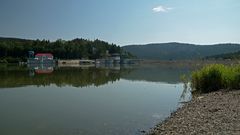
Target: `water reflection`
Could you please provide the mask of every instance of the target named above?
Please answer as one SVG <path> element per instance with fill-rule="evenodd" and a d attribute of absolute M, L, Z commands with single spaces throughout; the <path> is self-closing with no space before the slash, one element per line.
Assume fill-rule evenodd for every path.
<path fill-rule="evenodd" d="M 158 82 L 162 82 L 172 84 L 174 84 L 182 82 L 180 79 L 180 76 L 183 75 L 188 75 L 191 73 L 192 69 L 192 67 L 180 67 L 172 65 L 141 65 L 141 67 L 134 68 L 134 70 L 130 73 L 132 74 L 126 74 L 121 77 L 128 80 L 141 81 Z"/>
<path fill-rule="evenodd" d="M 29 70 L 29 76 L 33 76 L 36 74 L 34 73 L 41 74 L 49 74 L 53 72 L 54 70 L 55 64 L 47 64 L 49 63 L 43 64 L 36 64 L 32 63 L 34 64 L 28 64 L 27 66 Z"/>
<path fill-rule="evenodd" d="M 63 68 L 55 67 L 56 68 L 50 67 L 29 67 L 31 68 L 23 67 L 14 67 L 14 68 L 3 70 L 0 71 L 1 76 L 0 81 L 0 86 L 1 88 L 5 87 L 18 87 L 31 85 L 44 86 L 48 86 L 52 84 L 54 84 L 60 87 L 68 85 L 69 86 L 80 87 L 84 87 L 92 85 L 97 86 L 98 86 L 111 82 L 119 80 L 121 75 L 127 72 L 129 72 L 129 70 L 117 70 L 113 69 L 91 68 L 77 68 L 61 67 Z"/>
<path fill-rule="evenodd" d="M 30 65 L 26 66 L 12 66 L 0 67 L 0 76 L 1 74 L 0 83 L 0 88 L 19 87 L 31 85 L 42 86 L 48 86 L 55 83 L 58 87 L 67 86 L 81 87 L 92 86 L 99 86 L 111 82 L 117 81 L 120 79 L 124 79 L 134 81 L 164 82 L 165 83 L 175 84 L 181 82 L 179 77 L 184 74 L 189 74 L 190 69 L 186 68 L 173 67 L 155 66 L 148 66 L 144 65 L 140 66 L 118 65 L 107 65 L 109 66 L 102 65 L 98 65 L 95 67 L 80 66 L 78 67 L 60 67 L 52 65 Z"/>
<path fill-rule="evenodd" d="M 179 107 L 179 103 L 189 98 L 187 88 L 180 80 L 180 75 L 190 73 L 190 68 L 171 66 L 165 66 L 139 65 L 135 66 L 125 65 L 115 65 L 90 67 L 84 66 L 67 67 L 39 65 L 17 66 L 0 66 L 0 105 L 1 109 L 0 114 L 0 134 L 22 134 L 26 135 L 39 134 L 49 135 L 56 134 L 84 134 L 88 135 L 117 134 L 125 135 L 132 134 L 138 134 L 139 131 L 146 130 L 168 117 L 171 113 Z"/>

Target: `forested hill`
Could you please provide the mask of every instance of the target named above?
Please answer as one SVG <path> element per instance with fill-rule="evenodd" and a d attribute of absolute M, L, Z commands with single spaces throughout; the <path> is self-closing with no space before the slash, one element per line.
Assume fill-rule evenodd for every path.
<path fill-rule="evenodd" d="M 28 51 L 35 51 L 35 53 L 44 52 L 52 53 L 53 54 L 55 58 L 66 59 L 78 59 L 85 58 L 94 59 L 98 58 L 105 57 L 107 50 L 109 54 L 114 53 L 123 53 L 120 47 L 114 44 L 110 44 L 104 41 L 98 40 L 98 39 L 93 41 L 84 39 L 75 39 L 68 41 L 63 40 L 59 40 L 52 42 L 48 40 L 30 40 L 14 38 L 0 38 L 0 59 L 3 63 L 3 61 L 11 62 L 24 61 L 28 56 Z"/>
<path fill-rule="evenodd" d="M 230 53 L 235 52 L 240 50 L 240 44 L 226 44 L 206 45 L 196 45 L 192 44 L 178 43 L 173 42 L 171 43 L 161 43 L 157 44 L 137 45 L 132 45 L 121 47 L 125 50 L 138 57 L 138 58 L 145 59 L 165 60 L 181 60 L 194 59 L 205 58 L 206 56 L 219 55 L 217 54 Z"/>
<path fill-rule="evenodd" d="M 240 59 L 240 51 L 237 52 L 229 53 L 228 53 L 216 55 L 206 57 L 206 59 Z"/>

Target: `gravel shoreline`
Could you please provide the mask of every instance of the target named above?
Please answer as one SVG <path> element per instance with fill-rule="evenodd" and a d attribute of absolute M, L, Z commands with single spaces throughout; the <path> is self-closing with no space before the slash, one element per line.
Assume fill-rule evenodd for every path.
<path fill-rule="evenodd" d="M 152 135 L 181 135 L 195 134 L 197 135 L 202 134 L 206 134 L 233 135 L 240 135 L 240 90 L 229 91 L 225 90 L 214 92 L 206 94 L 203 94 L 193 97 L 192 101 L 188 102 L 181 108 L 171 115 L 171 117 L 162 123 L 156 126 L 149 134 Z"/>

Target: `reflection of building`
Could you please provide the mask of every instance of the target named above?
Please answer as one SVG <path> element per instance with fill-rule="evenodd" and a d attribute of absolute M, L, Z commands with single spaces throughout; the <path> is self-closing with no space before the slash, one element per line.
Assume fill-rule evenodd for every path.
<path fill-rule="evenodd" d="M 96 63 L 99 64 L 120 64 L 121 58 L 120 59 L 120 54 L 116 53 L 110 55 L 109 56 L 108 54 L 106 58 L 102 59 L 96 59 Z"/>
<path fill-rule="evenodd" d="M 99 69 L 109 69 L 116 70 L 120 70 L 121 68 L 120 64 L 102 64 L 96 63 L 96 68 Z"/>
<path fill-rule="evenodd" d="M 45 66 L 38 68 L 40 67 L 37 67 L 35 68 L 35 72 L 38 74 L 47 74 L 52 73 L 54 69 L 52 68 L 54 67 L 43 67 Z"/>
<path fill-rule="evenodd" d="M 28 68 L 30 69 L 30 76 L 34 76 L 36 74 L 34 73 L 41 74 L 49 74 L 53 72 L 54 70 L 54 65 L 50 64 L 28 64 Z"/>

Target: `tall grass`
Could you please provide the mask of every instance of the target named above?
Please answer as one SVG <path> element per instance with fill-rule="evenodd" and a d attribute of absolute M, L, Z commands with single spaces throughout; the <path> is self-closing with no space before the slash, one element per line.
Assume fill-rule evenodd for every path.
<path fill-rule="evenodd" d="M 214 65 L 210 65 L 206 66 L 199 70 L 192 73 L 192 77 L 191 84 L 193 89 L 199 91 L 203 93 L 214 91 L 221 89 L 240 89 L 240 66 L 227 66 L 219 64 L 212 64 Z"/>

